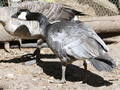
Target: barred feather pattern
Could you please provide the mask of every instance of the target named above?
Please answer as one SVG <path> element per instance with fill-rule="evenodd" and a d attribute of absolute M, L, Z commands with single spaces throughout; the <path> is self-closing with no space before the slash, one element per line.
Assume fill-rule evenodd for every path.
<path fill-rule="evenodd" d="M 12 18 L 10 17 L 14 14 L 19 10 L 22 9 L 27 9 L 33 12 L 39 12 L 44 14 L 49 20 L 51 22 L 59 20 L 62 21 L 66 21 L 70 20 L 75 17 L 74 9 L 73 9 L 69 6 L 61 4 L 56 4 L 48 2 L 40 1 L 29 1 L 25 2 L 22 2 L 24 3 L 13 5 L 15 6 L 7 7 L 1 7 L 0 10 L 0 21 L 4 23 L 4 27 L 6 31 L 10 34 L 14 36 L 20 37 L 22 39 L 39 39 L 41 37 L 40 34 L 39 27 L 39 23 L 35 21 L 23 21 Z"/>

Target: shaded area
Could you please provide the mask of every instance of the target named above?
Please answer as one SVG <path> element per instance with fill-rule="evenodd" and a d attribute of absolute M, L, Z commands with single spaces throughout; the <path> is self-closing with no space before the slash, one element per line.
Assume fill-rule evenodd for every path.
<path fill-rule="evenodd" d="M 97 33 L 100 38 L 103 39 L 110 38 L 118 36 L 120 36 L 120 33 Z M 117 41 L 105 40 L 103 41 L 107 44 L 117 43 Z"/>
<path fill-rule="evenodd" d="M 11 41 L 7 41 L 10 43 L 10 48 L 19 48 L 20 46 L 20 45 L 19 41 L 13 41 L 15 40 Z M 31 39 L 33 40 L 22 40 L 22 44 L 24 44 L 28 45 L 29 43 L 36 44 L 37 44 L 37 40 L 35 39 Z M 2 41 L 4 42 L 0 42 L 0 49 L 3 49 L 4 47 L 4 43 L 6 42 Z M 27 47 L 26 45 L 27 48 L 32 48 L 29 46 Z"/>
<path fill-rule="evenodd" d="M 44 61 L 40 60 L 39 63 L 36 64 L 41 67 L 43 69 L 44 73 L 50 76 L 52 76 L 56 79 L 61 79 L 61 72 L 62 74 L 61 69 L 61 63 L 59 62 L 48 61 Z M 67 66 L 66 73 L 66 80 L 69 81 L 74 82 L 78 82 L 83 80 L 84 73 L 84 69 L 80 68 L 77 66 L 71 64 Z M 107 86 L 112 85 L 112 83 L 103 79 L 101 76 L 95 74 L 88 70 L 87 73 L 87 84 L 94 87 Z M 8 60 L 1 60 L 0 62 L 7 63 L 22 63 L 27 60 L 29 60 L 32 58 L 28 57 L 24 57 L 24 59 L 22 59 L 23 57 L 21 58 L 16 58 Z M 41 55 L 41 58 L 56 58 L 56 56 L 52 54 L 53 55 Z"/>
<path fill-rule="evenodd" d="M 120 34 L 120 33 L 97 33 L 102 39 L 107 38 L 116 37 L 114 36 L 119 36 Z"/>
<path fill-rule="evenodd" d="M 120 14 L 120 9 L 119 0 L 109 0 L 111 3 L 112 1 L 113 5 L 114 3 L 117 8 L 119 12 L 119 16 Z"/>
<path fill-rule="evenodd" d="M 15 58 L 8 60 L 0 60 L 0 64 L 1 62 L 6 63 L 24 63 L 24 62 L 36 59 L 37 58 L 32 58 L 30 57 L 34 54 L 26 54 L 22 56 L 21 57 Z M 51 59 L 52 58 L 57 58 L 56 55 L 52 54 L 48 54 L 50 55 L 46 54 L 42 55 L 44 54 L 40 54 L 40 57 L 43 58 L 47 58 Z"/>
<path fill-rule="evenodd" d="M 56 79 L 61 79 L 61 74 L 62 74 L 61 70 L 62 72 L 61 67 L 61 63 L 59 62 L 50 62 L 46 61 L 48 62 L 41 61 L 37 64 L 43 69 L 44 73 L 45 73 L 50 76 L 52 76 Z M 78 82 L 83 80 L 84 73 L 84 69 L 80 68 L 77 66 L 70 64 L 71 65 L 67 65 L 66 74 L 66 80 L 69 81 L 74 82 Z M 87 84 L 94 87 L 107 86 L 112 85 L 112 83 L 109 83 L 111 82 L 105 80 L 100 76 L 95 74 L 88 70 L 87 71 L 88 75 L 87 73 Z"/>

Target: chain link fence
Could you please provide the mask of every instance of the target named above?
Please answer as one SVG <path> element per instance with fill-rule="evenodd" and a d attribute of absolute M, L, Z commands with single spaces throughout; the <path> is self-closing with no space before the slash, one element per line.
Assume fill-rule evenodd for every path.
<path fill-rule="evenodd" d="M 120 7 L 119 9 L 120 5 L 119 7 L 120 0 L 56 0 L 56 3 L 62 4 L 66 4 L 72 6 L 74 9 L 79 10 L 91 16 L 91 17 L 100 16 L 111 16 L 118 15 L 120 12 Z"/>
<path fill-rule="evenodd" d="M 77 10 L 85 13 L 89 15 L 89 17 L 104 16 L 112 16 L 120 14 L 120 0 L 0 0 L 0 6 L 10 6 L 14 4 L 15 3 L 20 3 L 26 1 L 49 1 L 59 4 L 64 4 L 69 5 L 73 8 Z"/>

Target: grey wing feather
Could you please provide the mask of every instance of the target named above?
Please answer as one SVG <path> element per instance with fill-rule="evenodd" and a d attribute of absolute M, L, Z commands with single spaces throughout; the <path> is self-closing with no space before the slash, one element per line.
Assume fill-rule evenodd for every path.
<path fill-rule="evenodd" d="M 95 31 L 85 24 L 84 23 L 80 23 L 83 25 L 80 25 L 80 28 L 86 30 L 85 32 L 88 37 L 92 38 L 98 42 L 107 53 L 109 50 L 105 43 L 104 42 L 95 32 Z M 87 32 L 86 33 L 86 31 L 87 31 Z"/>
<path fill-rule="evenodd" d="M 69 22 L 55 23 L 51 29 L 51 30 L 53 30 L 48 32 L 49 36 L 48 39 L 48 43 L 50 43 L 50 45 L 53 50 L 58 56 L 62 56 L 67 55 L 72 56 L 77 59 L 88 58 L 96 57 L 99 56 L 100 50 L 101 50 L 100 46 L 102 46 L 103 50 L 105 49 L 107 51 L 108 49 L 106 45 L 105 44 L 93 30 L 94 29 L 92 29 L 83 23 L 79 21 L 75 21 L 77 22 Z M 51 37 L 51 41 L 50 39 Z"/>
<path fill-rule="evenodd" d="M 62 47 L 59 50 L 64 50 L 63 54 L 67 54 L 76 58 L 77 59 L 87 58 L 96 57 L 99 55 L 99 44 L 107 49 L 107 46 L 105 44 L 93 30 L 83 23 L 80 22 L 76 23 L 71 23 L 75 25 L 70 26 L 72 25 L 70 23 L 64 27 L 63 26 L 60 30 L 60 32 L 57 32 L 53 34 L 55 35 L 51 35 L 53 43 L 54 42 L 58 42 L 59 46 L 60 47 Z M 57 48 L 55 47 L 51 47 L 54 48 L 56 50 L 58 50 L 58 47 Z M 65 22 L 61 23 L 64 24 L 64 23 Z M 56 52 L 59 53 L 59 51 Z M 97 43 L 98 42 L 100 43 Z"/>
<path fill-rule="evenodd" d="M 88 42 L 89 41 L 82 39 L 84 40 L 79 40 L 81 39 L 77 40 L 76 40 L 71 43 L 67 44 L 69 45 L 64 46 L 65 49 L 67 54 L 71 55 L 69 56 L 74 56 L 76 59 L 89 58 L 98 56 L 99 54 L 98 46 L 96 44 L 98 43 L 94 42 L 94 39 L 92 42 L 92 40 Z M 79 43 L 79 44 L 76 43 L 80 42 Z M 90 44 L 91 43 L 93 44 Z"/>
<path fill-rule="evenodd" d="M 31 11 L 32 12 L 39 12 L 43 14 L 47 17 L 50 22 L 61 20 L 59 21 L 67 21 L 65 20 L 69 21 L 74 18 L 75 15 L 79 15 L 83 16 L 86 15 L 81 12 L 75 10 L 70 7 L 70 6 L 62 4 L 57 4 L 49 2 L 39 1 L 32 1 L 34 2 L 26 1 L 28 2 L 24 2 L 20 4 L 17 4 L 11 7 L 15 8 L 14 12 L 13 10 L 14 13 L 20 9 L 27 9 Z"/>
<path fill-rule="evenodd" d="M 68 53 L 72 55 L 73 54 L 74 56 L 75 54 L 72 53 L 76 53 L 76 55 L 81 55 L 80 54 L 82 55 L 82 57 L 90 58 L 90 56 L 95 57 L 99 55 L 99 49 L 100 51 L 99 45 L 102 46 L 105 51 L 108 51 L 108 49 L 106 45 L 102 40 L 93 30 L 94 29 L 92 29 L 83 23 L 81 23 L 79 22 L 78 26 L 76 26 L 70 29 L 69 27 L 68 30 L 70 33 L 70 30 L 74 29 L 75 32 L 74 33 L 71 37 L 74 37 L 75 38 L 74 36 L 76 36 L 76 40 L 75 39 L 72 43 L 68 42 L 68 45 L 64 47 L 68 50 L 66 50 L 67 52 Z M 80 39 L 77 40 L 77 38 L 78 38 Z M 71 49 L 73 50 L 70 50 Z"/>

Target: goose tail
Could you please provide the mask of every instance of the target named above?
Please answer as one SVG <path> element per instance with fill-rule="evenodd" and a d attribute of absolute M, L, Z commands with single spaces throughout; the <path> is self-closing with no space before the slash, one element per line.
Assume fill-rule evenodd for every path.
<path fill-rule="evenodd" d="M 112 70 L 116 68 L 116 64 L 112 58 L 106 53 L 102 54 L 95 58 L 91 58 L 90 60 L 93 65 L 97 70 L 102 71 L 106 71 L 110 72 L 114 71 Z"/>

